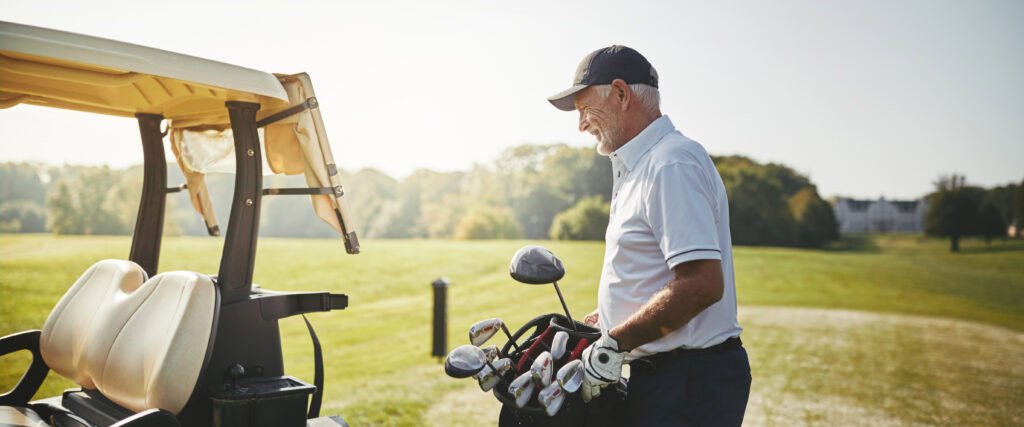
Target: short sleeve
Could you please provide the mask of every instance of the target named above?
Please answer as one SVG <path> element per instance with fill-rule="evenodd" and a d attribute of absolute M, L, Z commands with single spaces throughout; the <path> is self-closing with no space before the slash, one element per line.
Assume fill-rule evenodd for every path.
<path fill-rule="evenodd" d="M 675 163 L 663 166 L 654 172 L 645 206 L 648 223 L 670 269 L 683 262 L 702 259 L 710 259 L 721 260 L 721 251 L 719 243 L 716 198 L 700 166 L 688 163 Z"/>

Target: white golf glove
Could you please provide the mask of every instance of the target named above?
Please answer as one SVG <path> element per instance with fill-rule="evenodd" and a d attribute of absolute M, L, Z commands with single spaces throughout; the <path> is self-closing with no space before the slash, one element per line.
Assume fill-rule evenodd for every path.
<path fill-rule="evenodd" d="M 599 396 L 602 388 L 617 381 L 621 375 L 622 364 L 625 356 L 625 352 L 620 352 L 617 340 L 608 334 L 604 335 L 584 350 L 581 356 L 584 368 L 584 378 L 582 386 L 582 396 L 584 401 L 588 402 L 593 398 Z"/>

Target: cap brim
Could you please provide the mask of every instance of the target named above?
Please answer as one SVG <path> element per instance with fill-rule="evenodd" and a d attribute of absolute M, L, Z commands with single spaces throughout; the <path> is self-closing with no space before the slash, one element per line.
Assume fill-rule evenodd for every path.
<path fill-rule="evenodd" d="M 575 94 L 589 86 L 586 85 L 574 85 L 568 89 L 547 98 L 550 103 L 557 108 L 564 111 L 575 111 L 575 106 L 574 102 Z"/>

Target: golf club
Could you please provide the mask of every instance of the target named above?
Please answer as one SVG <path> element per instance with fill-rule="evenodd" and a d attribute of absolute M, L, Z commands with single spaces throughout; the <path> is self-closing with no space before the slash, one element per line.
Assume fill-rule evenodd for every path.
<path fill-rule="evenodd" d="M 519 408 L 523 408 L 529 400 L 536 386 L 532 378 L 531 372 L 525 372 L 515 379 L 509 387 L 508 392 L 514 397 L 516 406 Z"/>
<path fill-rule="evenodd" d="M 507 358 L 503 358 L 483 368 L 475 377 L 478 379 L 481 390 L 485 392 L 489 391 L 500 382 L 504 382 L 502 376 L 511 369 L 512 365 L 511 359 Z"/>
<path fill-rule="evenodd" d="M 486 342 L 497 333 L 499 329 L 503 331 L 516 350 L 519 351 L 519 348 L 503 321 L 499 318 L 494 318 L 480 321 L 472 325 L 469 330 L 469 339 L 472 344 L 478 346 Z"/>
<path fill-rule="evenodd" d="M 561 304 L 573 330 L 577 332 L 577 328 L 570 314 L 557 282 L 565 273 L 563 264 L 551 251 L 536 245 L 528 245 L 519 249 L 514 255 L 510 264 L 510 275 L 519 282 L 527 284 L 553 284 Z"/>
<path fill-rule="evenodd" d="M 558 393 L 553 397 L 549 403 L 545 405 L 545 411 L 548 416 L 554 416 L 560 409 L 564 402 L 566 398 L 566 393 Z"/>
<path fill-rule="evenodd" d="M 563 331 L 559 331 L 554 335 L 550 349 L 553 360 L 556 361 L 560 360 L 566 353 L 566 349 L 569 336 L 567 332 Z"/>
<path fill-rule="evenodd" d="M 535 382 L 542 387 L 546 387 L 552 383 L 553 363 L 551 353 L 545 351 L 539 355 L 533 363 L 530 369 L 530 372 Z"/>
<path fill-rule="evenodd" d="M 559 369 L 556 375 L 556 381 L 559 386 L 568 393 L 576 392 L 581 387 L 583 380 L 584 370 L 582 361 L 578 359 L 568 363 Z"/>
<path fill-rule="evenodd" d="M 466 378 L 474 375 L 481 371 L 489 363 L 485 354 L 479 347 L 472 345 L 463 345 L 454 349 L 446 356 L 445 363 L 445 371 L 448 376 L 455 378 Z"/>
<path fill-rule="evenodd" d="M 538 400 L 542 406 L 548 409 L 555 399 L 564 395 L 564 390 L 556 383 L 552 383 L 541 390 L 538 394 Z M 553 415 L 553 413 L 549 411 L 549 415 Z"/>
<path fill-rule="evenodd" d="M 491 345 L 486 347 L 481 347 L 481 349 L 484 353 L 488 361 L 492 362 L 498 358 L 500 354 L 499 348 L 495 345 Z"/>

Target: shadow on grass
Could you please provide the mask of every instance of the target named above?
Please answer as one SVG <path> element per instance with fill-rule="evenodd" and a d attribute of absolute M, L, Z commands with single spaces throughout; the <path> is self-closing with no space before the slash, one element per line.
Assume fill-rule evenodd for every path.
<path fill-rule="evenodd" d="M 881 248 L 877 245 L 871 234 L 848 234 L 842 236 L 839 240 L 827 243 L 821 250 L 831 252 L 851 252 L 874 253 L 880 252 Z"/>

